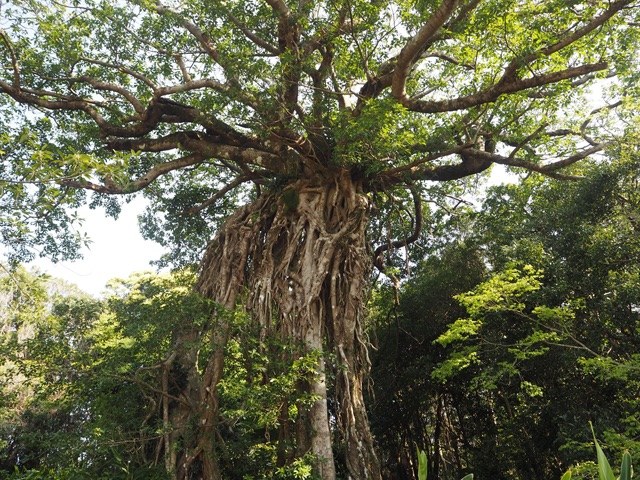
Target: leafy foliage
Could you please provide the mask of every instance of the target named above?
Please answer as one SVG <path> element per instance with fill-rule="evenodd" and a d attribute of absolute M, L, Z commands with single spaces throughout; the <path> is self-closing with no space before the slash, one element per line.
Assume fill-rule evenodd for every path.
<path fill-rule="evenodd" d="M 573 184 L 546 182 L 531 178 L 521 185 L 503 185 L 491 189 L 483 211 L 474 215 L 475 252 L 490 271 L 475 279 L 467 291 L 450 292 L 465 310 L 456 312 L 442 300 L 431 300 L 435 287 L 425 279 L 442 276 L 438 286 L 458 278 L 446 270 L 457 261 L 437 253 L 425 263 L 430 268 L 416 271 L 417 277 L 402 288 L 396 323 L 379 323 L 377 335 L 382 345 L 395 339 L 400 350 L 413 353 L 400 362 L 420 365 L 394 384 L 382 374 L 397 361 L 382 347 L 374 362 L 373 380 L 384 385 L 376 394 L 372 411 L 389 419 L 382 429 L 373 423 L 388 456 L 395 459 L 400 446 L 415 442 L 428 453 L 429 476 L 435 471 L 447 478 L 461 477 L 469 465 L 475 474 L 500 478 L 506 474 L 531 478 L 559 477 L 562 471 L 556 465 L 573 466 L 573 478 L 590 478 L 597 466 L 590 461 L 588 421 L 593 419 L 595 428 L 613 451 L 637 451 L 636 412 L 638 392 L 637 333 L 639 300 L 636 279 L 639 259 L 637 227 L 637 156 L 633 150 L 621 151 L 614 164 L 594 166 L 585 180 Z M 374 311 L 384 318 L 392 298 L 384 297 Z M 433 305 L 441 305 L 447 314 L 432 315 Z M 394 438 L 383 431 L 404 432 Z M 469 257 L 462 249 L 458 263 Z M 472 270 L 459 268 L 469 279 Z M 457 465 L 457 469 L 447 470 L 447 465 Z"/>
<path fill-rule="evenodd" d="M 73 212 L 86 201 L 117 216 L 121 196 L 143 190 L 153 204 L 143 223 L 145 234 L 173 248 L 165 262 L 180 266 L 192 261 L 230 212 L 273 181 L 298 179 L 321 173 L 328 165 L 339 166 L 364 178 L 367 191 L 400 194 L 409 186 L 425 180 L 451 180 L 482 172 L 492 162 L 558 175 L 558 169 L 604 149 L 615 126 L 611 112 L 632 124 L 637 95 L 637 8 L 628 0 L 602 4 L 584 1 L 564 3 L 508 2 L 503 0 L 451 2 L 326 2 L 317 5 L 280 2 L 122 2 L 87 0 L 70 4 L 41 1 L 4 4 L 0 50 L 5 67 L 0 78 L 1 169 L 2 233 L 16 260 L 33 257 L 32 246 L 43 246 L 42 253 L 57 258 L 74 258 L 78 253 L 76 232 L 81 225 Z M 617 78 L 602 87 L 605 102 L 593 107 L 590 84 L 608 75 Z"/>
<path fill-rule="evenodd" d="M 199 327 L 200 336 L 188 347 L 200 350 L 200 358 L 205 359 L 210 345 L 205 340 L 212 327 L 209 303 L 193 292 L 193 273 L 185 272 L 170 275 L 136 274 L 126 280 L 111 281 L 112 294 L 104 301 L 91 299 L 77 290 L 20 268 L 3 276 L 3 375 L 0 425 L 3 432 L 1 478 L 21 479 L 38 478 L 160 479 L 167 478 L 161 440 L 173 427 L 162 422 L 162 386 L 160 367 L 176 347 L 175 340 L 185 328 Z M 226 375 L 219 387 L 225 421 L 223 463 L 226 478 L 273 478 L 287 480 L 311 478 L 311 457 L 284 462 L 296 445 L 282 445 L 277 439 L 280 426 L 289 428 L 297 410 L 316 400 L 299 389 L 300 382 L 315 376 L 318 352 L 290 360 L 293 345 L 251 334 L 245 314 L 229 313 L 234 317 L 232 338 L 227 345 Z M 177 363 L 172 373 L 171 382 L 184 382 Z M 178 385 L 170 383 L 167 395 L 174 395 Z M 266 377 L 267 371 L 276 371 L 282 374 Z M 273 356 L 283 359 L 277 364 L 270 361 Z"/>

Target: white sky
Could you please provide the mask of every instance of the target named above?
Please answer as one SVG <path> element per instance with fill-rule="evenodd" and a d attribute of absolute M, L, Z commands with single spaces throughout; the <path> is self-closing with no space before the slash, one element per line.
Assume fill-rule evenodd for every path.
<path fill-rule="evenodd" d="M 87 233 L 92 242 L 88 248 L 82 248 L 84 259 L 78 261 L 53 263 L 46 259 L 39 258 L 28 265 L 36 267 L 54 277 L 60 278 L 77 285 L 84 291 L 99 297 L 109 279 L 116 278 L 127 278 L 131 273 L 157 269 L 148 262 L 158 259 L 165 250 L 154 242 L 142 239 L 137 222 L 137 216 L 143 212 L 145 204 L 141 198 L 130 203 L 123 205 L 121 213 L 117 220 L 107 217 L 102 209 L 91 210 L 87 207 L 80 210 L 79 214 L 85 221 L 81 230 Z"/>

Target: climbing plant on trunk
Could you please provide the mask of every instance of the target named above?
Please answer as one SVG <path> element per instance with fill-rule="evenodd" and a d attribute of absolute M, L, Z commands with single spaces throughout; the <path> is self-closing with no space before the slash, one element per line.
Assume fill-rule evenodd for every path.
<path fill-rule="evenodd" d="M 0 24 L 0 132 L 2 204 L 0 230 L 14 260 L 32 257 L 34 245 L 55 259 L 78 256 L 75 209 L 85 203 L 105 207 L 107 214 L 118 215 L 120 199 L 142 191 L 152 202 L 142 221 L 143 233 L 171 248 L 163 263 L 177 265 L 202 259 L 198 291 L 231 310 L 240 302 L 264 335 L 276 335 L 298 347 L 300 354 L 319 353 L 315 373 L 298 386 L 314 398 L 313 406 L 293 409 L 295 430 L 282 440 L 296 445 L 290 461 L 311 452 L 320 478 L 335 478 L 333 440 L 344 445 L 345 467 L 353 478 L 380 478 L 380 469 L 361 394 L 368 363 L 364 324 L 367 287 L 374 267 L 394 278 L 391 251 L 419 239 L 425 217 L 423 200 L 431 200 L 433 182 L 451 182 L 486 172 L 493 163 L 561 178 L 578 178 L 578 161 L 604 151 L 616 138 L 616 129 L 633 125 L 638 8 L 633 0 L 552 2 L 490 0 L 360 1 L 167 1 L 135 0 L 117 3 L 94 0 L 78 0 L 68 5 L 38 0 L 3 2 Z M 180 358 L 194 382 L 181 394 L 201 405 L 173 418 L 196 425 L 195 438 L 171 463 L 178 478 L 218 478 L 216 431 L 221 423 L 217 390 L 223 371 L 227 331 L 223 321 L 211 341 L 210 359 L 202 371 L 188 352 Z M 604 77 L 613 78 L 596 91 L 591 87 Z M 328 398 L 328 384 L 336 402 Z"/>

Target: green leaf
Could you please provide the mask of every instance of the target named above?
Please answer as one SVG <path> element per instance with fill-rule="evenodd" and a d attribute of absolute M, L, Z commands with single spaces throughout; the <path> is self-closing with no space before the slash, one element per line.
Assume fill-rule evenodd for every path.
<path fill-rule="evenodd" d="M 571 470 L 568 470 L 561 478 L 561 480 L 571 480 L 572 474 Z"/>
<path fill-rule="evenodd" d="M 418 461 L 418 480 L 427 480 L 427 469 L 428 465 L 427 458 L 426 454 L 424 450 L 420 451 L 416 445 Z"/>
<path fill-rule="evenodd" d="M 605 455 L 596 438 L 593 426 L 590 422 L 596 448 L 598 462 L 599 480 L 616 480 L 614 475 L 611 467 Z"/>
<path fill-rule="evenodd" d="M 621 471 L 620 475 L 619 480 L 631 480 L 633 473 L 631 456 L 628 452 L 624 452 L 621 467 Z"/>

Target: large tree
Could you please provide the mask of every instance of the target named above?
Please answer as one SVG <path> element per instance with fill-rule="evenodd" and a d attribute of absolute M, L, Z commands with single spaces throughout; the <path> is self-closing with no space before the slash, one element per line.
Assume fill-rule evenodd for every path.
<path fill-rule="evenodd" d="M 55 258 L 78 254 L 72 210 L 85 201 L 84 191 L 94 192 L 91 202 L 116 215 L 119 205 L 111 198 L 145 191 L 154 201 L 144 220 L 145 234 L 175 247 L 167 262 L 188 262 L 203 253 L 198 290 L 229 309 L 241 302 L 265 335 L 280 336 L 304 353 L 322 351 L 315 374 L 298 387 L 316 399 L 311 408 L 282 409 L 283 443 L 294 442 L 293 457 L 312 452 L 320 478 L 335 478 L 331 424 L 344 447 L 344 462 L 351 478 L 381 478 L 361 393 L 367 362 L 363 306 L 373 266 L 392 275 L 386 263 L 389 251 L 418 239 L 423 221 L 422 199 L 429 194 L 428 182 L 448 182 L 479 174 L 498 163 L 557 177 L 572 177 L 571 167 L 580 160 L 603 151 L 614 140 L 614 129 L 629 125 L 636 86 L 638 8 L 633 0 L 601 1 L 464 0 L 380 1 L 128 1 L 74 0 L 69 3 L 28 0 L 2 3 L 0 92 L 2 213 L 0 229 L 15 258 L 29 256 L 33 244 Z M 189 344 L 198 327 L 176 340 L 175 365 L 188 372 L 178 409 L 171 414 L 174 428 L 196 432 L 177 444 L 176 478 L 220 478 L 216 451 L 220 419 L 217 387 L 222 374 L 228 329 L 221 320 L 205 367 L 199 370 Z M 330 417 L 327 396 L 328 378 L 335 398 Z M 614 78 L 595 90 L 592 86 L 604 78 Z M 295 429 L 284 428 L 295 414 Z"/>

